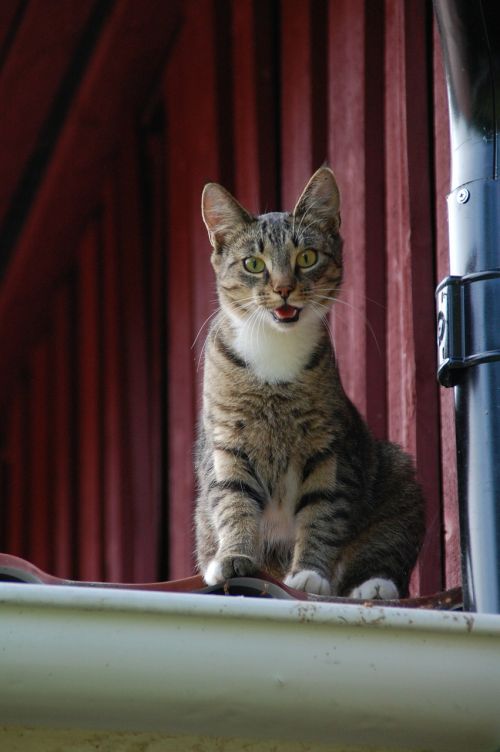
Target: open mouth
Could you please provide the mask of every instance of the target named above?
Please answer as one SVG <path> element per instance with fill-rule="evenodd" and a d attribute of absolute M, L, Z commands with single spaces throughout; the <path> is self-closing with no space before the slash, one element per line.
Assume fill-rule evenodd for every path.
<path fill-rule="evenodd" d="M 302 309 L 285 304 L 277 308 L 272 310 L 272 314 L 275 320 L 280 323 L 291 323 L 296 322 L 299 318 L 300 313 Z"/>

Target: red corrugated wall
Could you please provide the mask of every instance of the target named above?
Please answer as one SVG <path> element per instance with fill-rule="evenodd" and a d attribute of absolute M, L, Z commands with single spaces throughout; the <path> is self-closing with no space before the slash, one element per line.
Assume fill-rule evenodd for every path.
<path fill-rule="evenodd" d="M 336 344 L 345 386 L 377 434 L 396 440 L 414 455 L 427 500 L 428 533 L 412 588 L 426 593 L 459 583 L 459 566 L 452 406 L 449 394 L 440 394 L 435 377 L 434 286 L 447 272 L 445 197 L 448 180 L 447 112 L 441 63 L 430 5 L 416 0 L 284 0 L 194 0 L 169 4 L 149 0 L 147 17 L 128 0 L 108 6 L 53 147 L 10 249 L 0 290 L 1 519 L 0 549 L 23 556 L 57 574 L 89 579 L 140 580 L 188 576 L 193 568 L 192 512 L 194 492 L 191 451 L 195 430 L 206 322 L 214 308 L 214 287 L 207 239 L 200 215 L 200 193 L 206 180 L 222 181 L 252 211 L 291 207 L 311 173 L 326 160 L 335 169 L 343 194 L 346 279 L 343 297 L 333 316 Z M 0 72 L 0 88 L 12 73 L 16 36 Z M 24 138 L 25 151 L 37 148 Z"/>

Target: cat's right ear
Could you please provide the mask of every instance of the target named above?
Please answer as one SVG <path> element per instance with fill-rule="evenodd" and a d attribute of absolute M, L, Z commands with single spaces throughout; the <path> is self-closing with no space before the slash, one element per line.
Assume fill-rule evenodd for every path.
<path fill-rule="evenodd" d="M 310 179 L 302 193 L 293 212 L 294 217 L 299 218 L 303 221 L 306 217 L 309 224 L 315 222 L 321 227 L 338 232 L 340 225 L 340 194 L 333 171 L 325 165 L 319 168 Z"/>
<path fill-rule="evenodd" d="M 208 183 L 204 188 L 202 195 L 202 216 L 207 229 L 211 245 L 215 248 L 223 246 L 228 235 L 232 234 L 243 225 L 251 223 L 254 219 L 236 200 L 227 190 L 217 183 Z"/>

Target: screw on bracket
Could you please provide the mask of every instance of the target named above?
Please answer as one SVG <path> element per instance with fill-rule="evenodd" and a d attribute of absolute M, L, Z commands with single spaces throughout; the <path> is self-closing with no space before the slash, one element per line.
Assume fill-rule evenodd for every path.
<path fill-rule="evenodd" d="M 467 188 L 463 188 L 459 190 L 457 194 L 456 199 L 459 204 L 464 204 L 469 200 L 470 194 L 469 190 Z"/>

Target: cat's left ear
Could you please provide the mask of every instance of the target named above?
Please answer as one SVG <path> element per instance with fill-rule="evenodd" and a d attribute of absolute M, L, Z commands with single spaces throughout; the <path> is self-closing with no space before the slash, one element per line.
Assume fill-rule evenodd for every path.
<path fill-rule="evenodd" d="M 310 179 L 300 197 L 293 212 L 294 217 L 306 220 L 305 224 L 316 222 L 321 228 L 336 232 L 340 229 L 340 194 L 334 174 L 330 168 L 323 166 L 316 171 Z"/>
<path fill-rule="evenodd" d="M 254 219 L 236 200 L 227 190 L 217 183 L 208 183 L 204 188 L 202 195 L 202 214 L 208 233 L 211 245 L 215 248 L 224 244 L 227 237 L 243 225 L 251 223 Z"/>

